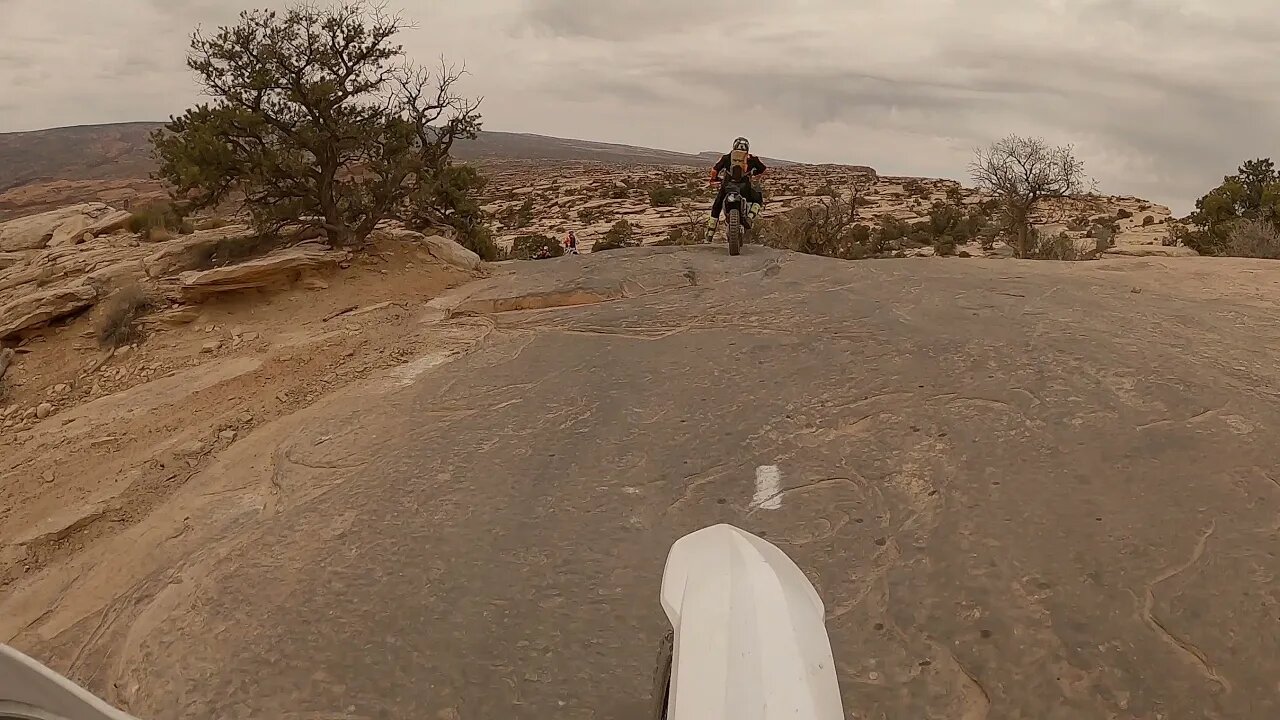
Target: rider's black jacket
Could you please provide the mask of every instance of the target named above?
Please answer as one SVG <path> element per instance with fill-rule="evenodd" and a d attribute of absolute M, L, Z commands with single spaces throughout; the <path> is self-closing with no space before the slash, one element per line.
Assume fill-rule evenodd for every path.
<path fill-rule="evenodd" d="M 765 172 L 767 168 L 761 160 L 756 156 L 749 154 L 747 164 L 748 172 L 757 175 Z M 717 176 L 720 171 L 729 169 L 731 162 L 731 154 L 724 154 L 713 168 L 712 173 L 713 177 Z"/>

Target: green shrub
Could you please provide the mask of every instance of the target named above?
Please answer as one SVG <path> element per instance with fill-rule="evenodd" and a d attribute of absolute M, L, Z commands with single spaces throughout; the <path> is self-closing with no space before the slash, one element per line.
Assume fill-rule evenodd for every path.
<path fill-rule="evenodd" d="M 457 240 L 459 244 L 475 253 L 484 261 L 494 261 L 500 257 L 499 247 L 494 239 L 491 227 L 486 223 L 476 223 L 455 228 L 457 232 Z"/>
<path fill-rule="evenodd" d="M 481 206 L 481 196 L 489 181 L 475 167 L 463 164 L 449 164 L 436 172 L 429 181 L 414 194 L 403 218 L 407 226 L 428 235 L 436 233 L 442 224 L 454 229 L 457 242 L 476 253 L 482 260 L 491 261 L 500 257 L 499 249 L 493 239 L 490 215 Z M 508 211 L 507 217 L 514 220 L 515 212 Z"/>
<path fill-rule="evenodd" d="M 565 252 L 562 244 L 555 239 L 545 235 L 536 234 L 518 236 L 513 242 L 510 256 L 517 259 L 527 260 L 548 259 L 562 256 Z"/>
<path fill-rule="evenodd" d="M 928 197 L 929 191 L 921 181 L 916 179 L 909 179 L 902 183 L 903 191 L 910 197 Z"/>
<path fill-rule="evenodd" d="M 871 244 L 880 251 L 896 251 L 903 247 L 912 231 L 912 227 L 906 222 L 891 215 L 884 215 L 879 218 L 879 227 L 872 231 L 871 238 Z"/>
<path fill-rule="evenodd" d="M 592 247 L 592 252 L 611 250 L 637 246 L 641 244 L 641 240 L 635 236 L 634 230 L 629 220 L 623 219 L 615 223 Z"/>
<path fill-rule="evenodd" d="M 655 207 L 672 207 L 676 206 L 681 198 L 685 196 L 685 192 L 683 188 L 667 187 L 657 187 L 650 190 L 648 194 L 651 204 Z"/>

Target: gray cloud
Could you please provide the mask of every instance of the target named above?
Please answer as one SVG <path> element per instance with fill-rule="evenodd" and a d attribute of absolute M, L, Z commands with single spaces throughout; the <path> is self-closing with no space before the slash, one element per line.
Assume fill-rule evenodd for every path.
<path fill-rule="evenodd" d="M 866 163 L 892 174 L 936 174 L 962 178 L 973 148 L 1010 132 L 1040 135 L 1053 142 L 1074 144 L 1105 191 L 1143 195 L 1185 211 L 1193 200 L 1247 157 L 1279 154 L 1273 128 L 1280 124 L 1280 102 L 1273 85 L 1280 76 L 1280 19 L 1271 0 L 802 0 L 647 0 L 418 0 L 399 4 L 418 27 L 403 38 L 410 55 L 428 62 L 442 54 L 467 65 L 466 92 L 485 96 L 486 127 L 697 151 L 718 148 L 736 134 L 749 134 L 762 153 L 810 161 Z M 188 36 L 193 27 L 230 23 L 242 7 L 219 0 L 58 0 L 0 0 L 0 131 L 80 123 L 163 118 L 197 101 L 197 89 L 182 63 Z M 283 7 L 283 0 L 244 0 L 251 4 Z"/>
<path fill-rule="evenodd" d="M 525 18 L 534 28 L 559 36 L 615 40 L 644 38 L 694 27 L 714 28 L 722 24 L 735 24 L 768 5 L 765 0 L 646 0 L 642 2 L 585 2 L 581 0 L 528 0 Z"/>

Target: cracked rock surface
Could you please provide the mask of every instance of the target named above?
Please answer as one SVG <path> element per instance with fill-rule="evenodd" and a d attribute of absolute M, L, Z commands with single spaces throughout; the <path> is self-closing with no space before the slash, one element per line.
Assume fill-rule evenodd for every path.
<path fill-rule="evenodd" d="M 486 332 L 469 350 L 422 366 L 375 399 L 356 393 L 300 424 L 276 451 L 266 523 L 249 524 L 236 543 L 193 553 L 101 613 L 42 641 L 47 654 L 75 655 L 79 677 L 141 717 L 647 718 L 653 652 L 665 628 L 657 591 L 667 548 L 683 534 L 716 522 L 730 522 L 775 541 L 806 571 L 824 600 L 848 718 L 1038 718 L 1280 718 L 1280 464 L 1273 449 L 1280 422 L 1280 316 L 1265 262 L 1152 259 L 1075 264 L 939 259 L 846 263 L 751 248 L 732 260 L 721 247 L 634 250 L 512 266 L 464 292 L 465 321 Z M 779 489 L 759 493 L 762 475 Z"/>

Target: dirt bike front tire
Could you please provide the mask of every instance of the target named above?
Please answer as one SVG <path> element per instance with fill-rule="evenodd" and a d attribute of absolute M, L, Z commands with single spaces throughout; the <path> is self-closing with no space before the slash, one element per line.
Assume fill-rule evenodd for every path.
<path fill-rule="evenodd" d="M 736 209 L 732 209 L 727 212 L 728 220 L 728 241 L 729 255 L 734 256 L 740 255 L 741 250 L 743 231 L 740 210 Z"/>

